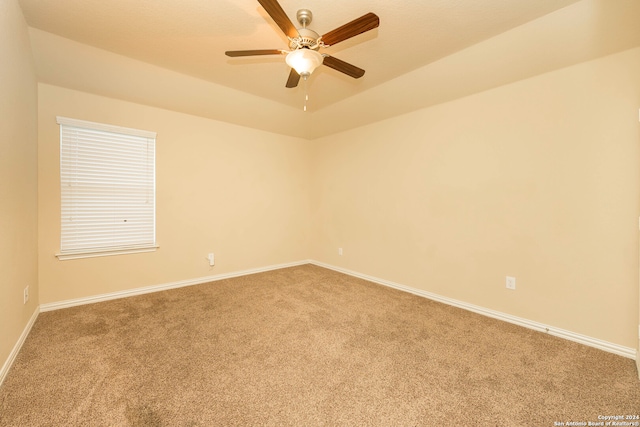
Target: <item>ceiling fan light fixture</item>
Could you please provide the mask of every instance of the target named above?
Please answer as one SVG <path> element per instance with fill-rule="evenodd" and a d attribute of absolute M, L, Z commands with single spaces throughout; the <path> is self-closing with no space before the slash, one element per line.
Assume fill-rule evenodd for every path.
<path fill-rule="evenodd" d="M 290 88 L 297 87 L 301 77 L 305 82 L 316 68 L 323 65 L 356 79 L 364 76 L 365 70 L 326 54 L 320 54 L 317 50 L 331 46 L 379 27 L 380 22 L 379 17 L 370 12 L 341 26 L 321 36 L 306 26 L 311 23 L 313 15 L 309 9 L 300 9 L 296 15 L 301 27 L 297 29 L 282 8 L 278 0 L 257 0 L 286 36 L 289 41 L 289 50 L 275 49 L 244 50 L 238 51 L 226 51 L 225 54 L 230 57 L 286 54 L 286 63 L 291 67 L 285 87 Z"/>
<path fill-rule="evenodd" d="M 286 55 L 286 63 L 298 73 L 302 77 L 306 79 L 313 71 L 323 63 L 324 57 L 317 51 L 305 48 L 292 51 Z"/>

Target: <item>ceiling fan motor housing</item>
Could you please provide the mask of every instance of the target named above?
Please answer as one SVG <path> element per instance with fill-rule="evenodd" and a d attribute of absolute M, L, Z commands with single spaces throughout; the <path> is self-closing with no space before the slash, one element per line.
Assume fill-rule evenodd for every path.
<path fill-rule="evenodd" d="M 307 28 L 298 28 L 299 37 L 291 39 L 289 46 L 293 50 L 302 48 L 306 48 L 314 50 L 318 50 L 320 46 L 318 42 L 320 35 L 314 31 Z"/>

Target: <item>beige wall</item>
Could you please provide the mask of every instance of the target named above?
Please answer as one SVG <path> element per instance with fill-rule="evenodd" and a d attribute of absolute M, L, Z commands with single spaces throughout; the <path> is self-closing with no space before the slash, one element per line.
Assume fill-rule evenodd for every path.
<path fill-rule="evenodd" d="M 640 102 L 640 52 L 639 48 L 543 75 L 444 104 L 314 141 L 312 258 L 333 265 L 632 348 L 637 346 L 638 298 L 638 217 L 640 213 L 640 127 L 637 119 Z M 505 275 L 517 277 L 517 290 L 505 289 Z M 344 255 L 339 257 L 337 247 L 343 247 Z"/>
<path fill-rule="evenodd" d="M 0 5 L 0 56 L 2 63 L 0 67 L 0 354 L 0 368 L 4 364 L 38 304 L 37 261 L 37 88 L 26 24 L 16 0 L 1 0 Z M 30 301 L 23 306 L 23 288 L 30 286 Z"/>
<path fill-rule="evenodd" d="M 157 285 L 303 260 L 308 257 L 310 177 L 310 143 L 306 140 L 269 133 L 170 111 L 88 94 L 39 83 L 39 257 L 40 303 L 50 303 L 141 287 Z M 149 253 L 60 261 L 54 255 L 60 250 L 59 128 L 55 121 L 57 115 L 156 132 L 157 240 L 160 250 Z M 216 266 L 210 269 L 206 258 L 208 252 L 216 253 Z"/>

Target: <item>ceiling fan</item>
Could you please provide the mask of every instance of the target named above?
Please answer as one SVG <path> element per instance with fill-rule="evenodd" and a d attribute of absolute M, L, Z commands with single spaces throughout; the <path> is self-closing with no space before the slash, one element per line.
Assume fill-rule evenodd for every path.
<path fill-rule="evenodd" d="M 354 78 L 360 78 L 365 74 L 364 70 L 327 54 L 318 52 L 320 48 L 325 48 L 378 27 L 379 23 L 379 17 L 373 13 L 369 13 L 327 33 L 321 36 L 306 27 L 312 20 L 312 12 L 306 9 L 302 9 L 297 12 L 296 17 L 302 28 L 296 28 L 284 11 L 277 0 L 257 0 L 288 38 L 290 50 L 272 49 L 232 51 L 225 52 L 226 56 L 234 57 L 268 55 L 287 54 L 286 61 L 291 69 L 286 85 L 287 89 L 297 87 L 301 76 L 305 81 L 318 66 L 323 65 L 327 66 Z"/>

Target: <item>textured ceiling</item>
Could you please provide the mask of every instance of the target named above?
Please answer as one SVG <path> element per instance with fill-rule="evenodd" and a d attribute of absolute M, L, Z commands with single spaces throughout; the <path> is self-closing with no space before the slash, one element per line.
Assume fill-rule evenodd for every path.
<path fill-rule="evenodd" d="M 321 35 L 370 11 L 380 16 L 380 27 L 328 48 L 326 52 L 366 70 L 365 76 L 357 80 L 322 66 L 307 81 L 311 114 L 301 115 L 304 85 L 294 89 L 284 88 L 289 70 L 282 56 L 230 58 L 223 54 L 227 50 L 288 48 L 285 36 L 256 0 L 19 0 L 31 32 L 38 77 L 45 82 L 177 110 L 287 134 L 312 138 L 482 90 L 639 44 L 638 0 L 406 0 L 397 3 L 386 0 L 279 0 L 294 24 L 297 9 L 309 8 L 315 16 L 309 27 Z M 207 99 L 224 100 L 225 108 L 207 104 Z M 501 69 L 488 69 L 487 61 L 498 61 Z M 318 119 L 337 122 L 333 125 L 318 126 Z M 87 59 L 102 66 L 93 70 Z M 350 122 L 344 122 L 344 115 L 353 112 Z M 118 81 L 101 69 L 120 76 Z M 166 87 L 178 83 L 184 90 Z M 263 117 L 247 119 L 246 113 Z M 487 74 L 481 82 L 476 74 Z"/>

